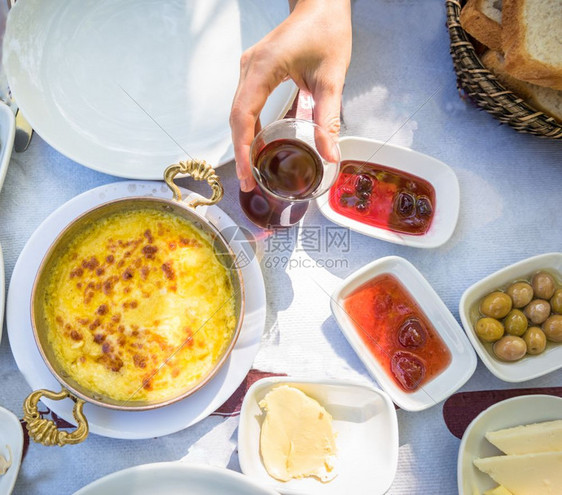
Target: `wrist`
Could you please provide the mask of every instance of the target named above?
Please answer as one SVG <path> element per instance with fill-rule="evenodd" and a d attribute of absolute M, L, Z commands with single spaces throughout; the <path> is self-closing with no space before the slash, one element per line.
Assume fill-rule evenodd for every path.
<path fill-rule="evenodd" d="M 288 0 L 291 13 L 298 5 L 299 8 L 304 7 L 312 7 L 327 8 L 331 9 L 335 7 L 343 7 L 349 10 L 350 6 L 351 0 Z"/>

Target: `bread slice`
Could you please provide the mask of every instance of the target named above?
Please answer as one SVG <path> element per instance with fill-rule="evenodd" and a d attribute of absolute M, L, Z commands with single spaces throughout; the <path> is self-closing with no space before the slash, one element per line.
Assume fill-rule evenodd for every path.
<path fill-rule="evenodd" d="M 482 63 L 495 75 L 500 83 L 523 99 L 527 103 L 531 106 L 553 117 L 562 123 L 562 91 L 552 89 L 528 83 L 517 79 L 511 76 L 505 69 L 505 63 L 504 58 L 500 53 L 489 50 L 481 58 Z"/>
<path fill-rule="evenodd" d="M 492 50 L 502 51 L 501 27 L 502 17 L 502 0 L 469 0 L 461 11 L 460 20 L 462 26 L 469 34 Z"/>
<path fill-rule="evenodd" d="M 505 70 L 518 79 L 542 86 L 551 87 L 562 91 L 562 0 L 503 0 L 502 21 L 502 44 L 505 57 Z"/>

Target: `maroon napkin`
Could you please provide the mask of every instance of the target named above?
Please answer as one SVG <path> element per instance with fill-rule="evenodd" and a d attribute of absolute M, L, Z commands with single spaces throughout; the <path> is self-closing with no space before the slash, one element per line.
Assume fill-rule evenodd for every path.
<path fill-rule="evenodd" d="M 443 411 L 444 420 L 450 432 L 455 436 L 460 439 L 473 419 L 486 409 L 496 403 L 515 396 L 543 394 L 562 397 L 562 387 L 550 387 L 546 388 L 536 388 L 493 390 L 466 392 L 457 393 L 448 398 L 444 404 Z"/>
<path fill-rule="evenodd" d="M 278 374 L 260 371 L 261 370 L 251 369 L 241 384 L 229 399 L 212 414 L 213 415 L 226 416 L 224 417 L 239 415 L 243 400 L 250 386 L 257 381 L 263 378 L 275 376 L 287 376 L 284 374 Z"/>

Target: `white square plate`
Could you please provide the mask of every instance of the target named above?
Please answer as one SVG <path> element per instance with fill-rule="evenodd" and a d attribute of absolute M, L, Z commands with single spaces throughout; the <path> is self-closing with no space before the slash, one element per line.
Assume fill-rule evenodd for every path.
<path fill-rule="evenodd" d="M 385 493 L 390 487 L 396 473 L 398 457 L 398 429 L 395 409 L 389 397 L 383 392 L 373 387 L 348 382 L 320 381 L 282 377 L 260 379 L 250 387 L 242 404 L 238 437 L 239 460 L 242 472 L 264 484 L 268 484 L 283 494 L 363 494 L 376 495 Z M 296 479 L 286 482 L 281 482 L 269 476 L 261 460 L 259 443 L 261 426 L 264 416 L 258 404 L 272 388 L 282 384 L 293 386 L 319 402 L 333 417 L 337 451 L 336 466 L 337 476 L 326 484 L 312 478 Z"/>
<path fill-rule="evenodd" d="M 481 413 L 470 423 L 463 436 L 459 448 L 457 475 L 459 495 L 468 495 L 479 494 L 498 485 L 489 476 L 474 466 L 473 459 L 501 455 L 502 452 L 485 439 L 485 434 L 489 431 L 494 431 L 511 427 L 553 420 L 562 419 L 562 399 L 554 396 L 546 395 L 525 395 L 498 402 Z"/>
<path fill-rule="evenodd" d="M 321 213 L 332 222 L 359 232 L 365 235 L 393 243 L 422 248 L 433 248 L 441 246 L 452 236 L 458 219 L 460 204 L 460 192 L 458 180 L 453 170 L 443 162 L 424 154 L 409 149 L 375 140 L 353 137 L 345 137 L 338 140 L 341 152 L 341 161 L 351 160 L 378 164 L 411 174 L 426 180 L 435 188 L 435 208 L 433 220 L 428 231 L 422 235 L 415 235 L 399 233 L 369 225 L 349 218 L 333 210 L 329 203 L 329 192 L 320 197 L 316 201 Z"/>
<path fill-rule="evenodd" d="M 411 263 L 397 256 L 383 257 L 371 263 L 347 277 L 333 294 L 331 302 L 331 309 L 343 333 L 370 373 L 398 406 L 408 411 L 419 411 L 435 405 L 448 397 L 463 385 L 472 375 L 476 366 L 476 356 L 464 332 L 444 303 L 420 272 Z M 396 277 L 410 293 L 451 352 L 452 358 L 448 367 L 418 390 L 408 394 L 400 388 L 366 347 L 354 323 L 343 308 L 343 300 L 365 283 L 381 274 L 390 274 Z"/>
<path fill-rule="evenodd" d="M 470 341 L 484 364 L 496 377 L 508 382 L 520 382 L 536 378 L 556 370 L 562 367 L 562 344 L 548 343 L 545 351 L 539 355 L 527 356 L 516 362 L 509 362 L 501 361 L 493 355 L 490 344 L 485 344 L 477 337 L 471 316 L 480 300 L 489 293 L 506 287 L 512 282 L 524 279 L 543 269 L 547 269 L 556 276 L 558 284 L 562 284 L 562 253 L 548 253 L 526 259 L 506 267 L 486 277 L 465 290 L 459 304 L 459 311 L 462 323 Z"/>

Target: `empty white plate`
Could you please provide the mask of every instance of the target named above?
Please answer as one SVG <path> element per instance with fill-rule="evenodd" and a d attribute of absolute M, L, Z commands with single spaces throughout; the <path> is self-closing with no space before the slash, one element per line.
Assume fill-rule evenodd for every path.
<path fill-rule="evenodd" d="M 275 491 L 261 486 L 241 474 L 223 468 L 201 465 L 191 465 L 180 462 L 167 462 L 142 465 L 123 470 L 107 476 L 88 485 L 75 493 L 75 495 L 174 495 L 182 493 L 193 495 L 217 495 L 221 494 L 236 495 L 276 495 Z"/>
<path fill-rule="evenodd" d="M 398 455 L 398 429 L 395 409 L 389 397 L 382 391 L 370 386 L 349 382 L 308 380 L 283 377 L 273 377 L 260 380 L 252 385 L 245 396 L 241 411 L 238 438 L 239 461 L 243 472 L 264 484 L 270 485 L 283 494 L 303 494 L 334 495 L 367 493 L 371 495 L 383 494 L 389 489 L 396 474 Z M 323 483 L 313 478 L 294 479 L 284 483 L 271 477 L 266 470 L 260 456 L 259 437 L 264 416 L 258 404 L 272 388 L 282 384 L 292 385 L 319 402 L 333 417 L 333 426 L 336 433 L 336 477 L 328 483 Z"/>
<path fill-rule="evenodd" d="M 19 0 L 9 14 L 4 41 L 4 63 L 10 87 L 21 110 L 37 133 L 53 147 L 76 162 L 108 174 L 137 179 L 161 179 L 164 169 L 171 164 L 189 157 L 203 159 L 216 166 L 230 161 L 233 157 L 229 123 L 230 108 L 238 81 L 240 55 L 280 23 L 288 14 L 288 2 L 284 0 L 82 0 Z M 262 125 L 268 124 L 285 114 L 295 93 L 295 84 L 286 81 L 275 90 L 262 114 Z"/>

